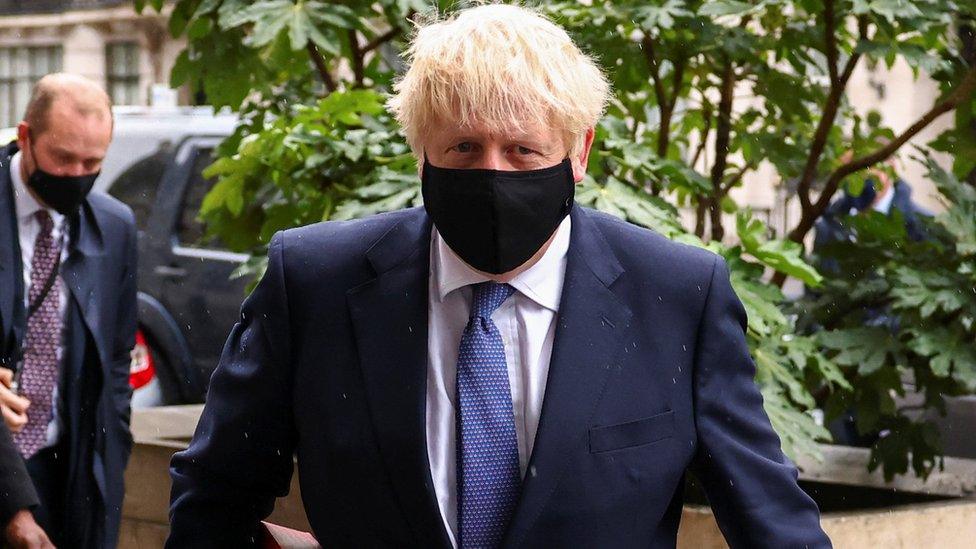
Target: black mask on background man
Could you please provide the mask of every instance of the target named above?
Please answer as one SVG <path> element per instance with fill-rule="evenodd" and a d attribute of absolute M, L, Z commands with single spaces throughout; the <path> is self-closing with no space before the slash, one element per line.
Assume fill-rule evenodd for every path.
<path fill-rule="evenodd" d="M 45 171 L 38 164 L 33 145 L 33 138 L 31 138 L 31 154 L 35 170 L 28 176 L 26 183 L 45 205 L 66 216 L 76 215 L 80 205 L 92 188 L 94 183 L 100 172 L 78 176 L 58 176 Z"/>
<path fill-rule="evenodd" d="M 525 263 L 544 245 L 571 209 L 575 190 L 571 161 L 567 159 L 549 168 L 524 171 L 505 171 L 485 169 L 458 169 L 435 167 L 425 160 L 422 177 L 422 190 L 425 208 L 438 231 L 450 248 L 467 264 L 478 270 L 493 274 L 507 273 Z"/>

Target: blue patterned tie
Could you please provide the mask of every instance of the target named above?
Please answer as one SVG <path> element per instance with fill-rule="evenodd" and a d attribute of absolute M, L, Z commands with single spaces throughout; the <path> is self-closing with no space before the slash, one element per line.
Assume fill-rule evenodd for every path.
<path fill-rule="evenodd" d="M 490 316 L 514 291 L 510 285 L 486 282 L 475 285 L 470 318 L 461 339 L 457 370 L 457 455 L 459 546 L 463 548 L 494 548 L 500 545 L 519 497 L 521 480 L 518 446 L 504 345 L 499 331 Z"/>

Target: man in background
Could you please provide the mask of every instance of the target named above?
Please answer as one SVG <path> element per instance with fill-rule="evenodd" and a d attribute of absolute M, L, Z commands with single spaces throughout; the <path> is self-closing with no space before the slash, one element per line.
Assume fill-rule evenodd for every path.
<path fill-rule="evenodd" d="M 924 231 L 920 218 L 932 215 L 912 200 L 912 189 L 908 183 L 897 177 L 897 167 L 895 158 L 890 158 L 882 165 L 868 170 L 869 175 L 861 192 L 856 196 L 845 190 L 842 196 L 831 204 L 815 225 L 814 253 L 818 256 L 818 268 L 833 273 L 837 270 L 836 261 L 822 256 L 824 247 L 833 242 L 842 241 L 856 241 L 856 237 L 848 224 L 844 222 L 844 217 L 875 211 L 890 217 L 897 211 L 901 214 L 908 237 L 915 241 L 924 240 Z M 850 150 L 841 160 L 845 163 L 854 155 Z"/>
<path fill-rule="evenodd" d="M 132 212 L 123 204 L 101 193 L 90 193 L 111 140 L 113 124 L 110 101 L 106 93 L 88 79 L 68 74 L 52 74 L 41 79 L 34 89 L 23 121 L 18 126 L 17 141 L 0 150 L 0 353 L 0 410 L 26 466 L 40 502 L 32 513 L 55 545 L 67 547 L 114 547 L 118 534 L 123 494 L 123 474 L 131 448 L 129 368 L 136 326 L 136 239 Z"/>
<path fill-rule="evenodd" d="M 841 243 L 857 246 L 857 234 L 847 218 L 876 212 L 890 218 L 896 214 L 900 215 L 907 237 L 914 242 L 926 239 L 922 218 L 933 215 L 912 200 L 912 190 L 909 184 L 897 176 L 897 160 L 891 156 L 884 163 L 867 170 L 867 175 L 862 191 L 856 196 L 845 189 L 841 197 L 833 201 L 816 224 L 813 250 L 815 266 L 823 273 L 836 276 L 843 276 L 842 268 L 835 255 L 836 251 L 831 249 Z M 876 432 L 862 433 L 857 429 L 855 412 L 849 410 L 828 425 L 836 443 L 852 446 L 869 447 L 875 443 L 878 436 Z M 891 314 L 890 307 L 886 306 L 865 307 L 863 311 L 863 323 L 867 326 L 885 326 L 892 330 L 897 330 L 898 316 Z M 848 151 L 840 159 L 843 164 L 849 162 L 854 155 L 853 151 Z M 879 145 L 883 146 L 887 143 L 880 140 Z M 817 290 L 808 290 L 814 295 Z"/>

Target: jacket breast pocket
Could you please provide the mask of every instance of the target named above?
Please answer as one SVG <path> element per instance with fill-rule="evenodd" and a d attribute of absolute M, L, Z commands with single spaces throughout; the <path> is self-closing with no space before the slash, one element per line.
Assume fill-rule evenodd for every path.
<path fill-rule="evenodd" d="M 647 444 L 672 437 L 674 432 L 674 415 L 672 409 L 646 418 L 610 426 L 592 427 L 589 431 L 589 448 L 591 453 L 598 453 L 638 446 Z"/>

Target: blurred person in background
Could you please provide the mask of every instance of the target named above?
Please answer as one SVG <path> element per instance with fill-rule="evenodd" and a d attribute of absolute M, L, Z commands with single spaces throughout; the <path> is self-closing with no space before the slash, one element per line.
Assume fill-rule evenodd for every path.
<path fill-rule="evenodd" d="M 40 500 L 31 513 L 56 546 L 94 548 L 116 546 L 123 495 L 123 474 L 131 449 L 129 368 L 136 327 L 136 233 L 130 208 L 104 194 L 90 192 L 111 139 L 113 123 L 110 100 L 103 90 L 86 78 L 62 73 L 45 76 L 36 84 L 22 122 L 17 127 L 17 141 L 0 150 L 0 339 L 0 408 Z"/>
<path fill-rule="evenodd" d="M 410 46 L 410 67 L 389 102 L 419 162 L 424 206 L 347 222 L 318 224 L 279 233 L 270 241 L 267 273 L 247 300 L 212 379 L 205 408 L 190 448 L 173 456 L 170 548 L 247 547 L 260 538 L 259 523 L 288 488 L 297 453 L 302 496 L 314 534 L 323 546 L 361 547 L 674 547 L 681 513 L 686 470 L 701 480 L 727 541 L 737 547 L 829 547 L 816 504 L 797 485 L 797 470 L 783 454 L 763 407 L 744 333 L 745 316 L 722 258 L 574 204 L 575 187 L 584 177 L 595 128 L 609 96 L 609 85 L 599 69 L 558 26 L 530 10 L 512 5 L 484 5 L 421 27 Z"/>
<path fill-rule="evenodd" d="M 836 261 L 828 257 L 824 257 L 824 248 L 831 243 L 841 241 L 856 242 L 856 237 L 849 224 L 845 223 L 846 217 L 874 211 L 889 217 L 899 212 L 902 217 L 908 238 L 916 241 L 924 240 L 925 234 L 920 217 L 928 217 L 932 214 L 913 201 L 911 186 L 897 175 L 897 162 L 895 157 L 889 157 L 883 164 L 868 169 L 862 192 L 855 196 L 846 188 L 841 197 L 833 201 L 815 225 L 814 252 L 817 258 L 817 268 L 828 273 L 837 271 Z M 853 157 L 853 151 L 849 151 L 841 157 L 841 163 L 848 163 Z"/>
<path fill-rule="evenodd" d="M 881 164 L 868 169 L 863 188 L 859 195 L 853 195 L 846 187 L 841 197 L 833 201 L 816 224 L 813 250 L 814 262 L 818 270 L 828 275 L 842 276 L 841 268 L 831 249 L 839 244 L 857 245 L 857 234 L 849 221 L 850 217 L 876 212 L 889 218 L 900 214 L 907 237 L 915 242 L 926 239 L 923 218 L 933 215 L 912 200 L 912 190 L 909 184 L 897 175 L 898 165 L 896 158 L 892 156 Z M 858 432 L 855 410 L 848 410 L 828 425 L 835 443 L 852 446 L 869 447 L 875 443 L 878 437 L 878 432 Z M 885 326 L 892 330 L 897 330 L 898 316 L 892 314 L 888 305 L 874 307 L 865 307 L 863 311 L 863 325 L 868 326 Z M 855 153 L 850 149 L 840 159 L 841 163 L 848 163 Z M 811 295 L 817 295 L 816 289 L 807 289 Z M 886 146 L 886 141 L 879 141 L 877 145 Z"/>

